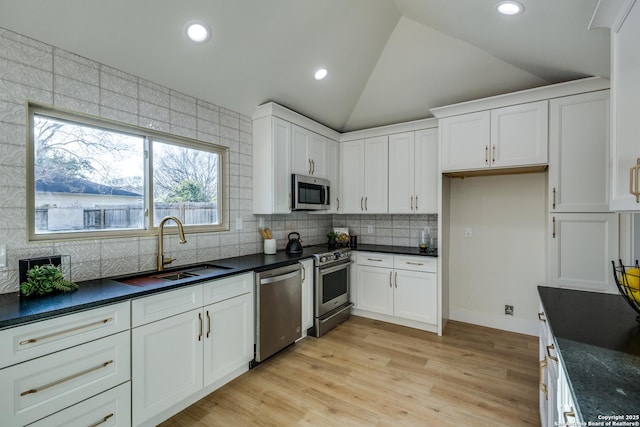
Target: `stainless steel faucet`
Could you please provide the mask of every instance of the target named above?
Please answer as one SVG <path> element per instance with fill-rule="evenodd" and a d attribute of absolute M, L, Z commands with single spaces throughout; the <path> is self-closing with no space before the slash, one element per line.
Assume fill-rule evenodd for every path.
<path fill-rule="evenodd" d="M 173 220 L 177 224 L 179 233 L 180 240 L 179 244 L 183 244 L 187 242 L 184 235 L 183 226 L 181 222 L 177 217 L 173 216 L 166 216 L 160 221 L 158 235 L 158 244 L 157 267 L 157 271 L 161 271 L 164 269 L 164 265 L 170 264 L 174 259 L 169 257 L 165 259 L 163 252 L 163 232 L 164 224 L 169 220 Z"/>

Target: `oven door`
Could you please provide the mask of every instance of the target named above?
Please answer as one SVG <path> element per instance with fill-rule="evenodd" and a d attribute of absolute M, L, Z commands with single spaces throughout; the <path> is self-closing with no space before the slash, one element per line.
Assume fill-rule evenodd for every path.
<path fill-rule="evenodd" d="M 340 306 L 349 302 L 350 274 L 350 267 L 353 262 L 349 260 L 344 262 L 321 267 L 316 267 L 315 288 L 315 294 L 314 298 L 315 304 L 315 317 L 320 317 Z"/>

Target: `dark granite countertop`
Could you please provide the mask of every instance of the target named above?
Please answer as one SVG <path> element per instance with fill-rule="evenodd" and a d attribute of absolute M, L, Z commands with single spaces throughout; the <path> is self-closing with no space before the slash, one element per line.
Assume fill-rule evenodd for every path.
<path fill-rule="evenodd" d="M 376 252 L 385 253 L 390 253 L 404 255 L 426 256 L 431 257 L 437 257 L 437 251 L 429 252 L 421 252 L 418 247 L 394 246 L 381 245 L 363 244 L 359 244 L 355 247 L 352 247 L 353 250 L 360 251 Z"/>
<path fill-rule="evenodd" d="M 566 371 L 575 400 L 576 408 L 585 423 L 601 421 L 597 416 L 616 415 L 640 415 L 640 323 L 634 319 L 637 314 L 620 295 L 571 290 L 539 286 L 538 290 L 551 330 L 556 340 L 559 355 Z"/>
<path fill-rule="evenodd" d="M 117 281 L 118 277 L 100 279 L 78 282 L 80 288 L 74 292 L 42 297 L 21 297 L 18 292 L 0 294 L 0 330 L 5 328 L 111 304 L 206 281 L 251 271 L 258 272 L 294 263 L 310 257 L 314 254 L 329 250 L 326 245 L 304 247 L 302 254 L 293 255 L 280 251 L 273 255 L 256 254 L 211 261 L 209 263 L 229 268 L 212 275 L 195 279 L 191 278 L 173 281 L 165 281 L 152 285 L 143 287 L 125 284 Z M 361 245 L 353 250 L 360 250 L 415 255 L 423 255 L 417 248 L 375 245 Z M 154 273 L 152 271 L 127 275 L 127 277 Z M 165 271 L 180 270 L 189 266 L 180 266 Z"/>

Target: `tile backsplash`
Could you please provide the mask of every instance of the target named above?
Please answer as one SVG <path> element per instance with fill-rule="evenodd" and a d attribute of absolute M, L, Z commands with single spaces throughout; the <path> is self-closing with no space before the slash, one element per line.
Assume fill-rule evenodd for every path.
<path fill-rule="evenodd" d="M 298 231 L 305 246 L 326 243 L 326 233 L 334 226 L 348 226 L 351 232 L 359 235 L 359 242 L 413 246 L 417 244 L 421 230 L 427 226 L 436 237 L 437 215 L 317 215 L 304 212 L 295 212 L 289 215 L 252 215 L 252 125 L 251 118 L 30 38 L 0 28 L 0 148 L 3 154 L 0 158 L 0 243 L 7 247 L 7 268 L 0 270 L 0 293 L 18 291 L 18 259 L 57 254 L 71 255 L 72 279 L 78 281 L 155 269 L 157 238 L 153 236 L 146 237 L 27 243 L 26 238 L 26 120 L 25 101 L 28 100 L 230 147 L 230 232 L 187 234 L 187 244 L 179 245 L 176 236 L 166 235 L 164 243 L 165 253 L 176 259 L 172 266 L 262 252 L 262 240 L 257 232 L 260 219 L 264 219 L 264 226 L 272 229 L 279 249 L 284 249 L 289 232 Z M 235 225 L 238 218 L 242 218 L 242 229 L 237 231 Z M 369 224 L 374 232 L 368 233 Z"/>

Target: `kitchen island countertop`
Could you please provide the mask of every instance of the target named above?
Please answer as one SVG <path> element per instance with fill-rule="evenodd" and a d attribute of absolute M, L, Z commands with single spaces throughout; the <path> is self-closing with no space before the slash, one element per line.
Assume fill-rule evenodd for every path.
<path fill-rule="evenodd" d="M 575 399 L 575 403 L 584 422 L 600 422 L 602 416 L 640 416 L 640 324 L 635 318 L 637 314 L 620 295 L 571 290 L 539 286 L 538 290 L 550 328 L 558 346 L 558 353 L 562 360 Z"/>

